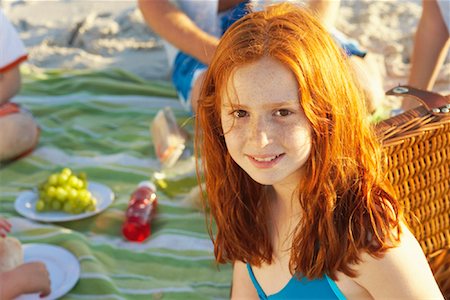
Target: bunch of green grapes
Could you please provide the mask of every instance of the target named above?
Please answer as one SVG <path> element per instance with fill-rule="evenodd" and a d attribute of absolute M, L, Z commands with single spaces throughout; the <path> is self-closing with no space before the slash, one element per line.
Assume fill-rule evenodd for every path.
<path fill-rule="evenodd" d="M 96 210 L 96 200 L 87 188 L 87 177 L 85 173 L 80 173 L 76 176 L 69 168 L 65 168 L 59 173 L 55 173 L 49 176 L 46 181 L 39 186 L 39 198 L 36 204 L 36 211 L 63 211 L 69 213 L 77 214 Z"/>

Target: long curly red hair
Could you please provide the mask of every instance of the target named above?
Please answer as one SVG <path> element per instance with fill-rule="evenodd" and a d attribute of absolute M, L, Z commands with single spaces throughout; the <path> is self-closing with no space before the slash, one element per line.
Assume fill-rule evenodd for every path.
<path fill-rule="evenodd" d="M 225 92 L 227 82 L 236 69 L 265 57 L 270 57 L 282 63 L 292 71 L 298 82 L 301 105 L 312 128 L 312 151 L 305 165 L 306 180 L 298 183 L 299 197 L 302 218 L 296 228 L 291 248 L 290 269 L 292 273 L 301 274 L 311 279 L 321 277 L 325 274 L 336 280 L 336 272 L 340 271 L 350 276 L 357 276 L 351 264 L 359 263 L 361 251 L 377 257 L 382 256 L 385 250 L 397 244 L 401 233 L 399 224 L 401 209 L 385 176 L 381 146 L 378 142 L 371 125 L 367 122 L 364 96 L 350 70 L 345 57 L 324 28 L 313 16 L 304 9 L 292 4 L 278 4 L 260 12 L 251 13 L 236 22 L 223 36 L 205 78 L 199 99 L 196 120 L 196 148 L 200 178 L 206 185 L 206 203 L 210 211 L 208 226 L 214 245 L 216 260 L 221 263 L 239 260 L 258 267 L 262 262 L 271 263 L 273 251 L 269 231 L 269 201 L 265 193 L 265 187 L 257 183 L 236 164 L 228 153 L 221 127 L 220 114 L 222 96 Z"/>

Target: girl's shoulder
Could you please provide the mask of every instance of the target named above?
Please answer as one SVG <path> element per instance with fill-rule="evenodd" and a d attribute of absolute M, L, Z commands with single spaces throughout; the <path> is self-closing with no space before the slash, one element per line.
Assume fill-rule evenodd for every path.
<path fill-rule="evenodd" d="M 231 292 L 231 299 L 258 299 L 258 295 L 250 277 L 248 271 L 246 263 L 239 261 L 235 261 L 233 265 L 233 276 Z"/>
<path fill-rule="evenodd" d="M 427 260 L 420 245 L 413 235 L 406 226 L 402 223 L 402 233 L 400 237 L 400 243 L 396 246 L 387 250 L 382 257 L 378 258 L 365 253 L 361 253 L 361 262 L 352 266 L 356 271 L 358 275 L 354 278 L 355 282 L 362 286 L 375 298 L 388 298 L 421 299 L 429 298 L 438 299 L 443 299 L 432 273 Z"/>

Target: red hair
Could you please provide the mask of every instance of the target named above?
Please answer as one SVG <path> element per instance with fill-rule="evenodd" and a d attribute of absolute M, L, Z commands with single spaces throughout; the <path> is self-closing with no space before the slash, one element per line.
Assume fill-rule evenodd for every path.
<path fill-rule="evenodd" d="M 270 57 L 282 63 L 292 71 L 298 82 L 301 105 L 312 128 L 312 148 L 310 156 L 305 165 L 305 178 L 298 186 L 302 218 L 295 231 L 291 248 L 290 271 L 312 279 L 327 275 L 336 280 L 336 272 L 340 271 L 350 276 L 357 276 L 350 265 L 359 262 L 361 250 L 379 258 L 389 248 L 397 244 L 400 233 L 399 221 L 401 213 L 399 204 L 393 196 L 392 188 L 386 179 L 381 148 L 367 119 L 363 93 L 357 84 L 343 54 L 320 23 L 303 9 L 291 4 L 280 4 L 269 7 L 264 11 L 248 14 L 230 27 L 221 40 L 212 62 L 206 74 L 199 100 L 196 128 L 196 151 L 202 162 L 203 174 L 206 185 L 207 201 L 210 210 L 209 231 L 214 244 L 216 260 L 220 263 L 238 260 L 257 266 L 264 262 L 271 263 L 273 250 L 269 233 L 269 202 L 265 194 L 265 187 L 257 183 L 236 164 L 228 153 L 220 122 L 221 101 L 228 81 L 236 69 L 265 57 Z"/>

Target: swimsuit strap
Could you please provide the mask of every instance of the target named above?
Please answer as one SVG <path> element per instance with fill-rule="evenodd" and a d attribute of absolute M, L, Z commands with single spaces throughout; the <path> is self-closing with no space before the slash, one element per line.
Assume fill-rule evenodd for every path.
<path fill-rule="evenodd" d="M 247 262 L 247 269 L 251 280 L 258 294 L 259 298 L 263 300 L 276 299 L 296 299 L 321 298 L 325 298 L 329 299 L 334 298 L 340 300 L 345 300 L 346 298 L 332 279 L 327 276 L 321 279 L 309 280 L 304 277 L 300 279 L 293 275 L 291 279 L 282 290 L 272 295 L 267 296 L 258 282 L 250 265 Z"/>
<path fill-rule="evenodd" d="M 250 277 L 257 291 L 258 295 L 260 299 L 264 299 L 264 300 L 268 299 L 267 295 L 265 293 L 262 289 L 255 277 L 255 276 L 251 267 L 250 264 L 247 263 L 247 269 Z"/>

